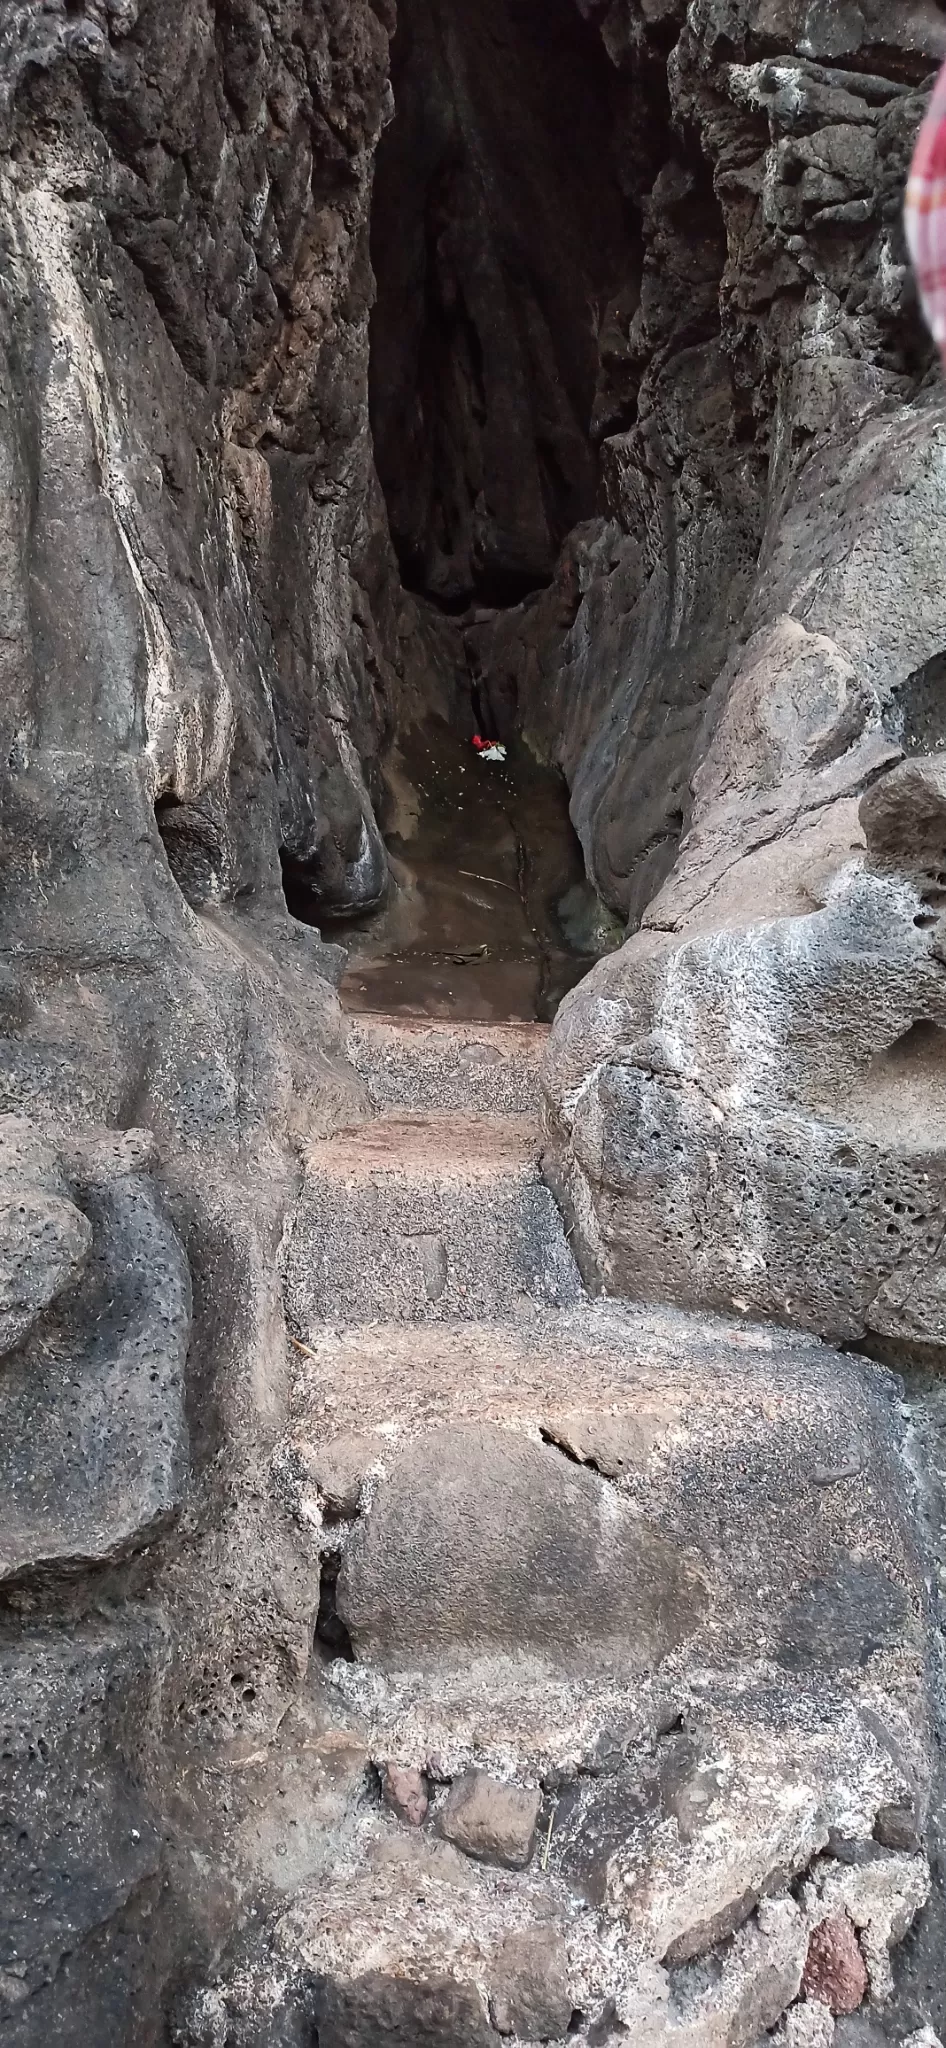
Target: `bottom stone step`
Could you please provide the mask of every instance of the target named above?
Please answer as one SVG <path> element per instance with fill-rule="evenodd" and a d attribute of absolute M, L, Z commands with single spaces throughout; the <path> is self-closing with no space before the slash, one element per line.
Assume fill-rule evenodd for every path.
<path fill-rule="evenodd" d="M 349 1517 L 337 1586 L 338 1612 L 360 1664 L 392 1676 L 435 1671 L 455 1725 L 467 1681 L 471 1699 L 489 1695 L 510 1741 L 524 1740 L 527 1703 L 552 1674 L 646 1688 L 659 1672 L 672 1683 L 690 1671 L 791 1673 L 799 1687 L 862 1683 L 862 1673 L 895 1667 L 921 1702 L 924 1625 L 904 1483 L 895 1382 L 881 1368 L 785 1333 L 600 1302 L 511 1322 L 313 1331 L 295 1366 L 292 1438 L 309 1491 L 308 1510 Z M 442 1712 L 431 1707 L 441 1742 L 452 1740 Z"/>
<path fill-rule="evenodd" d="M 273 1484 L 313 1548 L 312 1612 L 320 1611 L 305 1723 L 286 1716 L 273 1755 L 299 1727 L 283 1768 L 261 1755 L 245 1828 L 271 1850 L 257 1884 L 276 1903 L 232 1975 L 200 1993 L 179 2038 L 260 2048 L 318 2040 L 319 2048 L 497 2048 L 541 2041 L 576 2048 L 833 2048 L 835 2011 L 878 2011 L 891 1990 L 889 1953 L 927 1897 L 929 1873 L 922 1845 L 931 1769 L 922 1574 L 916 1560 L 896 1382 L 878 1367 L 779 1331 L 599 1302 L 525 1321 L 321 1330 L 296 1357 L 292 1431 L 274 1455 Z"/>
<path fill-rule="evenodd" d="M 378 1109 L 403 1108 L 433 1112 L 466 1111 L 489 1115 L 536 1114 L 540 1104 L 539 1067 L 549 1037 L 549 1027 L 532 1022 L 497 1024 L 457 1021 L 363 1016 L 352 1019 L 347 1042 L 348 1057 L 366 1083 Z"/>
<path fill-rule="evenodd" d="M 583 2048 L 763 2048 L 832 2048 L 835 2010 L 879 2010 L 890 1989 L 889 1951 L 925 1900 L 930 1879 L 922 1845 L 931 1768 L 922 1577 L 915 1556 L 896 1382 L 878 1367 L 778 1331 L 598 1302 L 525 1322 L 323 1331 L 297 1359 L 291 1433 L 274 1457 L 274 1483 L 311 1541 L 322 1592 L 310 1708 L 320 1758 L 337 1742 L 348 1776 L 319 1838 L 319 1790 L 274 1798 L 269 1838 L 297 1816 L 291 1891 L 275 1859 L 262 1876 L 284 1896 L 241 1972 L 214 1989 L 217 2031 L 188 2037 L 249 2044 L 318 2039 L 319 2048 L 489 2048 L 542 2041 Z"/>

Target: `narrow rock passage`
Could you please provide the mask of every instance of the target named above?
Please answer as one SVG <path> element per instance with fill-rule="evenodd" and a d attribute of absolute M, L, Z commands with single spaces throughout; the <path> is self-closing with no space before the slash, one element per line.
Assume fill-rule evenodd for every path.
<path fill-rule="evenodd" d="M 387 801 L 381 812 L 392 876 L 386 908 L 348 932 L 349 966 L 342 987 L 342 1002 L 351 1010 L 491 1020 L 550 1020 L 564 993 L 621 934 L 585 880 L 580 846 L 570 823 L 565 783 L 554 771 L 542 767 L 519 739 L 509 743 L 505 762 L 480 762 L 465 732 L 436 717 L 402 735 L 386 769 Z"/>

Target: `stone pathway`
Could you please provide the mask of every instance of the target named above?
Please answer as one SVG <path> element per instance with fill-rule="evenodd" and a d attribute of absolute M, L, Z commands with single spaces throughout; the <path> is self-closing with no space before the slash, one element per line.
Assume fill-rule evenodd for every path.
<path fill-rule="evenodd" d="M 366 1086 L 365 1122 L 314 1147 L 283 1265 L 294 1361 L 291 1430 L 275 1464 L 320 1562 L 321 1594 L 308 1707 L 283 1730 L 287 1774 L 273 1803 L 282 1838 L 267 1874 L 281 1896 L 267 1926 L 265 1960 L 213 1994 L 230 2017 L 301 1999 L 322 2048 L 486 2048 L 502 2039 L 686 2048 L 751 2048 L 792 2009 L 819 1954 L 851 1951 L 846 1979 L 882 1999 L 889 1985 L 888 1946 L 924 1901 L 929 1877 L 920 1846 L 927 1778 L 924 1621 L 892 1381 L 872 1365 L 783 1332 L 589 1298 L 540 1167 L 543 1027 L 360 1016 L 352 1028 L 352 1056 Z M 835 2021 L 809 1981 L 813 2008 L 774 2038 L 831 2043 Z M 302 1763 L 318 1755 L 318 1797 Z"/>

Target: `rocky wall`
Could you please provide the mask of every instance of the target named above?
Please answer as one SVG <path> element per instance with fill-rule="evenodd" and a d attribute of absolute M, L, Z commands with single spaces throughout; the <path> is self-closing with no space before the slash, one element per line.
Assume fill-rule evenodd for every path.
<path fill-rule="evenodd" d="M 669 66 L 679 115 L 698 123 L 727 227 L 718 339 L 710 345 L 730 391 L 742 387 L 746 433 L 725 432 L 729 460 L 742 438 L 762 491 L 755 497 L 761 547 L 697 690 L 695 737 L 678 756 L 682 839 L 673 866 L 655 895 L 653 848 L 638 932 L 564 1005 L 553 1040 L 553 1168 L 579 1225 L 587 1266 L 609 1288 L 778 1318 L 841 1341 L 939 1349 L 944 1335 L 938 1277 L 942 1214 L 938 1063 L 942 1028 L 938 927 L 942 854 L 936 813 L 939 766 L 909 759 L 944 739 L 936 681 L 945 625 L 941 568 L 943 397 L 915 318 L 898 214 L 905 164 L 922 97 L 912 84 L 942 48 L 944 25 L 934 9 L 889 21 L 887 12 L 728 10 L 692 9 Z M 693 605 L 703 650 L 714 635 L 712 598 L 700 602 L 697 563 L 719 572 L 700 510 L 686 519 L 683 552 L 662 545 L 656 581 L 676 559 L 678 616 Z M 605 442 L 606 474 L 640 502 L 641 427 Z M 620 823 L 634 829 L 633 781 L 645 756 L 622 741 L 617 750 L 630 803 Z M 647 397 L 645 427 L 666 445 L 666 410 Z M 692 468 L 694 441 L 676 428 L 684 478 Z M 615 717 L 626 718 L 628 692 L 614 682 Z M 592 581 L 571 635 L 596 599 Z M 583 766 L 577 767 L 573 803 L 580 812 Z M 664 705 L 663 744 L 676 714 Z"/>
<path fill-rule="evenodd" d="M 286 913 L 281 862 L 321 914 L 378 897 L 387 872 L 366 786 L 386 715 L 351 561 L 373 533 L 367 424 L 368 200 L 373 150 L 388 110 L 387 21 L 370 7 L 45 2 L 0 7 L 2 123 L 2 999 L 2 1574 L 4 1945 L 0 1968 L 4 2038 L 83 2043 L 163 2039 L 164 1980 L 189 1945 L 230 1924 L 241 1880 L 225 1869 L 204 1884 L 192 1859 L 194 1751 L 270 1725 L 308 1654 L 311 1618 L 296 1568 L 298 1536 L 264 1479 L 285 1406 L 285 1343 L 275 1261 L 303 1145 L 356 1101 L 334 989 L 342 956 Z M 180 1801 L 168 1849 L 171 1787 Z"/>
<path fill-rule="evenodd" d="M 380 899 L 387 871 L 372 804 L 380 757 L 407 698 L 416 710 L 461 669 L 566 777 L 593 881 L 639 931 L 565 1006 L 549 1064 L 550 1162 L 589 1281 L 618 1292 L 785 1321 L 841 1341 L 940 1347 L 941 908 L 946 860 L 941 769 L 906 758 L 941 742 L 943 415 L 898 238 L 900 188 L 929 73 L 946 42 L 937 6 L 654 0 L 556 10 L 557 41 L 528 108 L 531 152 L 509 147 L 520 103 L 497 88 L 483 27 L 529 53 L 535 8 L 459 13 L 437 169 L 440 295 L 426 331 L 442 349 L 433 425 L 412 442 L 397 385 L 378 448 L 406 596 L 373 463 L 368 404 L 370 179 L 391 104 L 386 0 L 0 0 L 0 406 L 2 1211 L 0 1215 L 4 1931 L 0 2026 L 15 2045 L 166 2042 L 176 1988 L 251 1923 L 289 1811 L 340 1837 L 367 1760 L 363 1744 L 299 1697 L 314 1645 L 311 1534 L 281 1458 L 291 1398 L 282 1283 L 308 1145 L 358 1114 L 362 1088 L 344 1060 L 336 948 L 287 914 L 284 888 L 323 924 Z M 403 2039 L 408 2020 L 367 2010 L 332 2018 L 338 2040 Z M 504 151 L 518 203 L 505 245 L 485 201 Z M 381 276 L 380 310 L 415 288 L 416 232 Z M 573 64 L 580 191 L 556 165 Z M 457 306 L 473 275 L 472 311 L 497 348 L 469 384 L 476 351 Z M 261 1795 L 251 1771 L 281 1729 L 287 1742 Z M 788 1978 L 800 1971 L 809 1922 L 791 1919 Z M 531 398 L 527 430 L 504 409 L 517 378 Z M 446 501 L 457 511 L 447 548 L 426 546 Z M 469 599 L 457 653 L 440 611 Z M 212 1997 L 204 2039 L 229 2039 Z"/>

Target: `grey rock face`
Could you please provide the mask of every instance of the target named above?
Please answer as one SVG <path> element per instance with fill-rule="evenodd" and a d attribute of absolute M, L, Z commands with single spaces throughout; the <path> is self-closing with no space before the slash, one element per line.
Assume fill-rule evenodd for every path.
<path fill-rule="evenodd" d="M 286 914 L 279 851 L 303 861 L 309 900 L 340 907 L 377 894 L 385 869 L 364 778 L 382 725 L 342 550 L 366 513 L 367 196 L 371 154 L 385 108 L 387 34 L 374 11 L 115 4 L 65 7 L 0 6 L 0 322 L 2 907 L 1 911 L 0 1566 L 5 1584 L 3 1708 L 16 1730 L 5 1751 L 2 1895 L 17 1936 L 3 1962 L 4 2031 L 15 2044 L 157 2043 L 185 1952 L 210 1954 L 239 1914 L 241 1877 L 191 1881 L 220 1816 L 220 1778 L 199 1782 L 175 1748 L 278 1716 L 308 1654 L 312 1615 L 295 1577 L 298 1534 L 242 1477 L 281 1425 L 276 1254 L 299 1145 L 328 1130 L 358 1089 L 338 1060 L 337 955 Z M 293 541 L 284 572 L 269 542 L 281 519 Z M 326 414 L 316 426 L 309 404 L 321 360 Z M 333 563 L 332 598 L 315 562 Z M 127 1631 L 151 1647 L 124 1655 Z"/>
<path fill-rule="evenodd" d="M 339 1610 L 360 1656 L 385 1667 L 503 1653 L 545 1659 L 553 1666 L 588 1669 L 603 1660 L 646 1669 L 692 1632 L 695 1614 L 706 1600 L 706 1587 L 695 1561 L 613 1502 L 603 1481 L 528 1440 L 470 1425 L 432 1433 L 423 1443 L 402 1453 L 372 1513 L 347 1547 L 339 1582 Z M 425 1540 L 418 1542 L 417 1501 L 428 1501 Z"/>
<path fill-rule="evenodd" d="M 320 1499 L 339 1501 L 332 1445 L 363 1481 L 346 1489 L 347 1524 L 326 1519 L 327 1555 L 341 1544 L 332 1597 L 352 1661 L 325 1635 L 338 1693 L 371 1721 L 372 1753 L 418 1758 L 438 1793 L 433 1823 L 395 1838 L 366 1811 L 331 1887 L 300 1890 L 277 1929 L 279 1957 L 348 1983 L 376 1938 L 422 1982 L 471 1970 L 500 2032 L 511 2023 L 502 1984 L 511 1913 L 525 1957 L 555 1949 L 548 1923 L 566 1897 L 575 1922 L 554 1980 L 556 2011 L 590 2010 L 596 2027 L 618 1990 L 632 2040 L 742 2042 L 748 2048 L 798 1994 L 813 1928 L 849 1904 L 862 1925 L 887 1926 L 875 1825 L 893 1807 L 921 1828 L 929 1768 L 916 1744 L 923 1645 L 883 1373 L 805 1342 L 600 1306 L 509 1325 L 401 1324 L 311 1333 L 297 1372 L 290 1472 L 299 1516 L 315 1517 Z M 546 1784 L 546 1804 L 527 1872 L 500 1874 L 508 1841 L 493 1802 L 523 1798 L 522 1778 Z M 861 1673 L 899 1668 L 913 1705 L 872 1714 Z M 629 1982 L 615 1983 L 598 1940 L 616 1915 L 636 1958 Z M 906 1847 L 883 1863 L 883 1884 L 926 1885 L 923 1860 Z M 804 1909 L 780 1898 L 790 1873 L 816 1872 Z M 519 2010 L 525 2039 L 541 1986 L 532 1978 Z M 679 2021 L 665 2016 L 658 1985 L 668 1977 Z M 449 1863 L 431 1824 L 467 1854 Z M 482 1826 L 463 1825 L 477 1788 Z M 532 1792 L 527 1820 L 531 1840 L 540 1799 Z M 871 1791 L 876 1769 L 897 1793 Z M 727 1953 L 721 1978 L 704 1960 Z M 846 1866 L 849 1894 L 831 1889 Z"/>
<path fill-rule="evenodd" d="M 513 2035 L 528 2041 L 541 2041 L 559 2038 L 567 2032 L 572 2015 L 563 1955 L 562 1931 L 536 1931 L 530 1934 L 510 1935 L 503 1944 L 498 1957 L 491 2000 L 491 2014 L 497 2030 L 502 2036 Z"/>
<path fill-rule="evenodd" d="M 662 1294 L 688 1305 L 737 1308 L 810 1328 L 836 1340 L 873 1338 L 938 1346 L 945 1335 L 936 1256 L 941 1227 L 938 1055 L 943 1031 L 937 879 L 919 880 L 907 842 L 899 874 L 890 869 L 889 826 L 880 824 L 883 782 L 868 801 L 885 843 L 880 867 L 860 851 L 857 821 L 849 815 L 848 846 L 832 845 L 822 824 L 807 857 L 826 862 L 813 886 L 825 905 L 754 920 L 751 894 L 741 914 L 720 904 L 718 922 L 700 911 L 671 932 L 655 924 L 595 974 L 560 1016 L 550 1051 L 549 1087 L 557 1106 L 549 1167 L 579 1221 L 586 1268 L 622 1290 Z M 783 848 L 778 889 L 783 905 L 792 855 Z"/>
<path fill-rule="evenodd" d="M 504 1316 L 517 1304 L 566 1305 L 579 1299 L 582 1287 L 554 1202 L 537 1169 L 534 1142 L 526 1119 L 473 1116 L 434 1117 L 415 1114 L 381 1119 L 357 1131 L 348 1131 L 312 1149 L 285 1256 L 286 1300 L 293 1328 L 303 1334 L 325 1320 L 358 1323 L 374 1320 Z"/>
<path fill-rule="evenodd" d="M 925 1905 L 931 1766 L 927 1596 L 896 1390 L 881 1370 L 817 1343 L 941 1347 L 942 760 L 943 410 L 904 264 L 899 196 L 929 72 L 946 45 L 938 9 L 765 0 L 616 0 L 613 6 L 408 0 L 396 71 L 404 120 L 391 126 L 389 0 L 0 0 L 0 950 L 0 1575 L 3 1579 L 2 2029 L 12 2048 L 158 2048 L 170 2031 L 195 2048 L 469 2048 L 549 2036 L 650 2048 L 745 2048 L 792 2018 L 815 1928 L 848 1916 L 879 2008 L 891 1994 L 889 1952 Z M 447 1044 L 363 1024 L 349 1067 L 334 990 L 343 961 L 306 920 L 365 912 L 390 885 L 374 804 L 398 721 L 471 714 L 562 766 L 593 883 L 635 934 L 568 1002 L 547 1049 L 548 1161 L 569 1225 L 539 1172 L 534 1040 L 460 1030 Z M 377 160 L 374 445 L 369 417 L 370 205 Z M 699 1314 L 585 1303 L 575 1252 L 590 1283 Z M 412 1825 L 382 1799 L 376 1759 L 398 1759 Z M 468 1788 L 493 1788 L 474 1827 Z"/>
<path fill-rule="evenodd" d="M 156 1646 L 141 1625 L 93 1624 L 69 1633 L 30 1627 L 15 1641 L 7 1628 L 0 1646 L 4 1879 L 0 1927 L 0 2011 L 11 2038 L 33 2044 L 52 2037 L 69 2042 L 128 2038 L 136 2022 L 147 2039 L 154 1991 L 142 1939 L 160 1880 L 161 1834 L 141 1785 L 141 1761 Z M 97 1956 L 95 1943 L 111 1927 L 115 1936 Z"/>
<path fill-rule="evenodd" d="M 943 55 L 943 26 L 930 10 L 877 10 L 861 44 L 862 8 L 666 6 L 655 17 L 635 5 L 613 6 L 600 30 L 616 72 L 614 131 L 620 178 L 641 215 L 644 260 L 639 281 L 602 308 L 595 420 L 601 443 L 605 506 L 567 537 L 549 592 L 470 631 L 469 642 L 498 707 L 513 705 L 536 747 L 563 764 L 572 792 L 572 813 L 598 888 L 636 927 L 674 862 L 681 835 L 707 816 L 700 789 L 714 729 L 739 709 L 748 634 L 766 634 L 763 674 L 779 671 L 778 706 L 758 690 L 757 765 L 745 776 L 729 763 L 745 822 L 717 820 L 728 854 L 754 814 L 771 817 L 773 723 L 804 728 L 811 757 L 842 758 L 887 708 L 892 742 L 909 680 L 940 652 L 943 630 L 933 581 L 911 579 L 940 519 L 922 488 L 913 510 L 887 489 L 911 442 L 936 432 L 938 400 L 911 414 L 930 351 L 917 316 L 900 221 L 903 182 L 929 68 Z M 698 133 L 702 154 L 685 151 L 658 111 L 666 104 Z M 872 533 L 852 548 L 845 543 L 845 512 L 855 523 L 870 498 Z"/>
<path fill-rule="evenodd" d="M 4 1429 L 0 1441 L 0 1578 L 21 1578 L 117 1560 L 162 1533 L 180 1506 L 185 1453 L 184 1371 L 191 1329 L 191 1280 L 181 1245 L 140 1165 L 147 1162 L 147 1144 L 132 1132 L 98 1147 L 78 1163 L 86 1212 L 60 1199 L 73 1242 L 90 1246 L 83 1282 L 57 1315 L 43 1318 L 32 1341 L 23 1341 L 3 1372 Z"/>
<path fill-rule="evenodd" d="M 287 1433 L 272 1453 L 272 1485 L 308 1541 L 309 1598 L 318 1605 L 309 1723 L 249 1762 L 262 1773 L 236 1837 L 274 1887 L 266 1923 L 197 1996 L 181 2038 L 196 2045 L 211 2022 L 225 2042 L 264 2042 L 309 2014 L 328 2039 L 465 2041 L 623 2038 L 661 2048 L 750 2048 L 798 1999 L 815 1929 L 845 1914 L 857 1928 L 878 2000 L 890 1990 L 889 1950 L 926 1901 L 930 1879 L 920 1840 L 930 1782 L 924 1600 L 906 1501 L 894 1384 L 881 1369 L 777 1331 L 586 1302 L 570 1309 L 491 1297 L 486 1320 L 405 1301 L 393 1262 L 376 1294 L 385 1232 L 349 1226 L 345 1268 L 353 1301 L 388 1302 L 389 1321 L 331 1315 L 328 1294 L 309 1301 L 294 1361 Z M 419 1101 L 405 1158 L 441 1211 L 448 1270 L 473 1221 L 494 1211 L 499 1120 L 454 1113 L 437 1148 Z M 364 1181 L 384 1177 L 398 1121 L 383 1113 L 329 1143 L 339 1186 Z M 312 1218 L 319 1146 L 299 1204 L 307 1230 L 287 1251 L 287 1298 L 296 1320 L 319 1235 Z M 459 1087 L 458 1034 L 450 1058 L 424 1056 L 415 1085 Z M 904 1847 L 883 1847 L 874 1830 L 900 1816 Z M 359 1050 L 371 1096 L 381 1105 L 368 1035 Z M 383 1081 L 391 1072 L 389 1031 L 374 1034 Z M 510 1117 L 506 1138 L 528 1153 L 524 1120 Z M 449 1194 L 479 1182 L 479 1210 Z M 480 1055 L 466 1073 L 471 1095 L 482 1086 Z"/>
<path fill-rule="evenodd" d="M 0 1229 L 0 1352 L 7 1353 L 20 1343 L 49 1304 L 79 1276 L 92 1240 L 91 1226 L 68 1194 L 58 1160 L 24 1120 L 6 1116 L 0 1123 L 0 1171 L 2 1175 L 2 1205 Z"/>
<path fill-rule="evenodd" d="M 376 458 L 406 585 L 456 607 L 465 601 L 504 605 L 550 580 L 564 534 L 594 510 L 598 467 L 590 429 L 598 362 L 597 309 L 634 280 L 638 259 L 612 155 L 601 141 L 611 86 L 607 53 L 569 0 L 508 7 L 496 0 L 405 0 L 391 71 L 397 114 L 379 147 L 372 252 L 378 286 L 371 411 Z"/>

